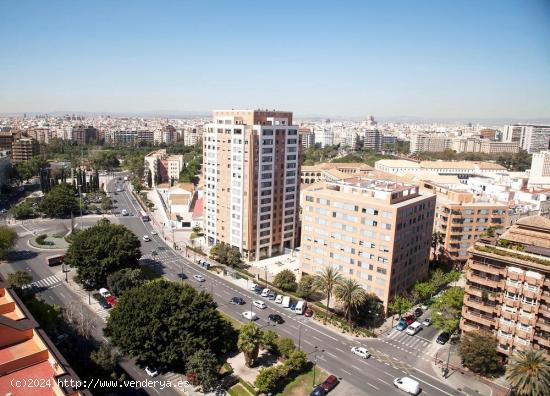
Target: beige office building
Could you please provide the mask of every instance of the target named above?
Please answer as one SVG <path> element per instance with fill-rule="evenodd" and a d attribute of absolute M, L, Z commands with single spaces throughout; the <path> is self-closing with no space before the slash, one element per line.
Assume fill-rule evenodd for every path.
<path fill-rule="evenodd" d="M 353 278 L 362 285 L 367 292 L 375 293 L 383 302 L 385 306 L 394 295 L 406 290 L 415 282 L 426 277 L 428 273 L 428 264 L 435 205 L 435 196 L 431 194 L 420 194 L 418 186 L 390 181 L 357 176 L 338 182 L 323 182 L 310 187 L 302 193 L 302 202 L 301 269 L 303 273 L 318 274 L 327 266 L 332 266 L 339 270 L 344 276 Z"/>
<path fill-rule="evenodd" d="M 296 246 L 298 235 L 297 231 L 300 178 L 300 145 L 298 135 L 298 126 L 293 124 L 292 112 L 252 110 L 213 111 L 213 123 L 207 124 L 203 139 L 204 150 L 203 159 L 205 202 L 205 229 L 208 243 L 224 242 L 239 248 L 246 260 L 256 260 L 266 258 Z"/>
<path fill-rule="evenodd" d="M 39 154 L 40 150 L 38 142 L 32 138 L 22 138 L 15 140 L 12 144 L 12 150 L 11 152 L 12 162 L 14 165 L 29 160 L 34 156 Z"/>

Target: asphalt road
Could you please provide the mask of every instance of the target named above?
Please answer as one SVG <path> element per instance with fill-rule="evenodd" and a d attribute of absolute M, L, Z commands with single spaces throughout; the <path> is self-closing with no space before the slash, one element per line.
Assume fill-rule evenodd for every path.
<path fill-rule="evenodd" d="M 421 370 L 421 362 L 415 353 L 392 343 L 390 336 L 374 340 L 352 340 L 326 329 L 315 321 L 293 313 L 279 305 L 265 299 L 267 309 L 261 310 L 251 307 L 250 302 L 261 297 L 211 273 L 179 255 L 167 246 L 160 235 L 151 235 L 152 225 L 139 219 L 139 206 L 128 191 L 124 182 L 118 182 L 125 189 L 113 197 L 117 200 L 118 212 L 125 208 L 135 216 L 109 218 L 114 222 L 124 224 L 140 238 L 147 234 L 152 238 L 151 242 L 142 242 L 143 263 L 160 272 L 169 279 L 188 283 L 199 289 L 210 292 L 222 311 L 233 318 L 243 321 L 242 312 L 246 310 L 253 310 L 260 318 L 256 323 L 261 327 L 270 328 L 282 336 L 292 338 L 302 349 L 308 353 L 311 360 L 317 360 L 318 365 L 328 372 L 355 386 L 360 394 L 369 395 L 405 395 L 393 386 L 393 380 L 398 377 L 407 376 L 414 378 L 421 383 L 422 395 L 460 395 L 460 392 L 450 387 L 425 370 Z M 42 253 L 38 256 L 20 260 L 13 263 L 14 267 L 30 270 L 35 280 L 50 277 L 55 270 L 43 264 L 43 259 L 47 254 Z M 56 287 L 44 290 L 42 294 L 46 301 L 62 305 L 71 299 L 72 290 L 65 287 Z M 373 357 L 366 360 L 352 354 L 349 350 L 354 346 L 364 346 L 373 352 Z M 266 320 L 270 313 L 278 313 L 284 318 L 285 323 L 275 325 Z M 228 300 L 235 296 L 243 297 L 247 304 L 242 306 L 231 305 Z M 143 371 L 133 367 L 131 375 L 136 379 L 144 379 L 148 378 Z M 102 319 L 98 317 L 95 336 L 103 338 L 101 331 L 103 324 Z M 18 243 L 16 250 L 29 250 L 23 237 Z M 417 335 L 427 340 L 433 330 L 428 328 Z M 192 278 L 194 274 L 201 274 L 207 281 L 199 283 Z M 76 219 L 76 223 L 89 224 L 98 219 Z M 110 192 L 115 190 L 115 179 L 108 184 Z M 181 280 L 182 270 L 188 279 Z M 165 389 L 162 394 L 170 394 L 170 389 Z M 153 249 L 158 253 L 153 256 Z"/>

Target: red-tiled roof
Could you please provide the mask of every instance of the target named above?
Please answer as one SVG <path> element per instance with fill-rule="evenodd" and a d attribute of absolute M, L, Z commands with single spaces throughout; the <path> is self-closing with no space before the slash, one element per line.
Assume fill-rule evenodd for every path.
<path fill-rule="evenodd" d="M 193 210 L 192 217 L 194 219 L 199 218 L 203 216 L 204 200 L 204 198 L 198 198 L 195 203 Z"/>
<path fill-rule="evenodd" d="M 55 372 L 48 361 L 42 362 L 0 377 L 0 395 L 5 395 L 10 393 L 14 396 L 49 395 L 55 395 L 54 391 L 48 384 L 49 379 L 51 385 L 55 385 Z M 16 387 L 12 386 L 12 382 L 28 380 L 31 379 L 37 383 L 32 383 L 33 387 L 27 386 Z M 44 385 L 44 387 L 36 386 L 38 385 Z"/>

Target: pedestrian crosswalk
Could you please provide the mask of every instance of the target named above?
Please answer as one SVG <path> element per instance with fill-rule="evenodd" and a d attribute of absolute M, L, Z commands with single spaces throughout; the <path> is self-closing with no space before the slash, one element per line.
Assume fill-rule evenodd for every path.
<path fill-rule="evenodd" d="M 404 332 L 393 329 L 388 335 L 382 338 L 382 341 L 404 351 L 414 354 L 417 356 L 423 355 L 431 357 L 435 356 L 439 345 L 418 335 L 414 336 L 411 336 Z"/>
<path fill-rule="evenodd" d="M 55 287 L 59 286 L 61 284 L 61 280 L 55 275 L 51 275 L 51 276 L 35 281 L 26 285 L 21 288 L 24 289 L 31 289 L 35 291 L 52 288 Z"/>

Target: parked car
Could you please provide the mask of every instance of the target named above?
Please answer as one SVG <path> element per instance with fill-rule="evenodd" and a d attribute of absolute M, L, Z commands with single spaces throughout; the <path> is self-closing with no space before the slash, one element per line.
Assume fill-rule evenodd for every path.
<path fill-rule="evenodd" d="M 431 325 L 431 323 L 432 323 L 430 318 L 427 318 L 422 321 L 422 325 L 427 327 Z"/>
<path fill-rule="evenodd" d="M 276 300 L 276 294 L 272 292 L 270 292 L 268 296 L 268 299 L 273 301 Z"/>
<path fill-rule="evenodd" d="M 363 347 L 352 347 L 351 350 L 352 353 L 357 355 L 365 359 L 369 358 L 371 355 L 367 348 Z"/>
<path fill-rule="evenodd" d="M 284 320 L 280 315 L 276 314 L 270 314 L 268 317 L 269 321 L 276 322 L 274 323 L 280 324 L 284 323 Z"/>
<path fill-rule="evenodd" d="M 292 302 L 289 307 L 291 311 L 294 311 L 296 307 L 297 303 L 296 302 Z"/>
<path fill-rule="evenodd" d="M 307 308 L 304 313 L 304 316 L 308 317 L 312 317 L 313 315 L 313 310 L 312 310 L 308 308 Z"/>
<path fill-rule="evenodd" d="M 401 390 L 405 391 L 406 392 L 411 395 L 415 395 L 419 394 L 421 390 L 419 382 L 414 380 L 414 379 L 407 377 L 400 377 L 402 378 L 398 378 L 394 379 L 394 386 Z"/>
<path fill-rule="evenodd" d="M 106 297 L 111 296 L 111 293 L 105 288 L 101 288 L 99 289 L 99 293 L 102 297 Z"/>
<path fill-rule="evenodd" d="M 94 293 L 92 296 L 93 298 L 97 300 L 100 306 L 105 309 L 109 309 L 112 308 L 111 304 L 109 304 L 105 298 L 99 293 Z"/>
<path fill-rule="evenodd" d="M 154 377 L 158 375 L 158 371 L 155 368 L 145 367 L 145 371 L 150 377 Z"/>
<path fill-rule="evenodd" d="M 405 319 L 403 318 L 401 318 L 398 323 L 396 327 L 396 328 L 398 331 L 402 331 L 406 329 L 407 327 L 407 323 Z"/>
<path fill-rule="evenodd" d="M 158 235 L 158 232 L 155 230 L 151 230 L 151 235 Z"/>
<path fill-rule="evenodd" d="M 449 333 L 445 332 L 443 332 L 437 337 L 436 342 L 439 344 L 443 345 L 449 341 L 450 337 Z"/>
<path fill-rule="evenodd" d="M 321 384 L 320 383 L 320 387 L 324 389 L 327 393 L 331 391 L 339 382 L 339 381 L 337 377 L 333 375 L 329 375 L 325 381 Z"/>
<path fill-rule="evenodd" d="M 261 291 L 261 296 L 264 297 L 268 297 L 268 296 L 270 292 L 271 291 L 267 288 L 264 288 L 262 292 Z"/>
<path fill-rule="evenodd" d="M 237 305 L 244 305 L 245 303 L 244 299 L 243 299 L 240 297 L 233 297 L 230 301 L 232 304 Z"/>
<path fill-rule="evenodd" d="M 414 312 L 414 314 L 416 318 L 420 317 L 423 313 L 423 310 L 420 308 L 416 308 Z"/>
<path fill-rule="evenodd" d="M 257 284 L 253 283 L 252 282 L 249 286 L 249 290 L 251 291 L 255 291 L 258 286 Z"/>
<path fill-rule="evenodd" d="M 113 307 L 115 307 L 117 303 L 117 301 L 115 297 L 111 295 L 110 295 L 106 297 L 105 296 L 105 300 Z"/>
<path fill-rule="evenodd" d="M 326 395 L 326 391 L 320 386 L 318 386 L 314 388 L 309 395 L 310 396 L 324 396 Z"/>
<path fill-rule="evenodd" d="M 151 241 L 150 237 L 148 235 L 144 235 L 143 237 L 143 241 L 147 242 Z"/>
<path fill-rule="evenodd" d="M 205 282 L 205 278 L 201 275 L 198 274 L 194 275 L 193 276 L 193 277 L 196 281 L 201 282 Z"/>
<path fill-rule="evenodd" d="M 253 303 L 254 306 L 260 309 L 264 309 L 267 308 L 266 303 L 260 300 L 254 300 Z"/>
<path fill-rule="evenodd" d="M 280 304 L 283 302 L 283 298 L 284 296 L 280 294 L 278 295 L 277 296 L 275 300 L 275 303 Z"/>
<path fill-rule="evenodd" d="M 260 286 L 256 285 L 254 289 L 254 292 L 257 294 L 261 294 L 263 289 Z"/>
<path fill-rule="evenodd" d="M 242 316 L 246 319 L 252 321 L 254 321 L 258 319 L 257 315 L 253 312 L 251 311 L 246 311 L 242 313 Z"/>
<path fill-rule="evenodd" d="M 406 333 L 410 335 L 415 335 L 420 331 L 422 330 L 422 327 L 420 322 L 415 321 L 406 329 Z"/>
<path fill-rule="evenodd" d="M 405 320 L 408 326 L 409 325 L 410 325 L 415 321 L 416 317 L 414 315 L 410 315 L 406 317 Z"/>

